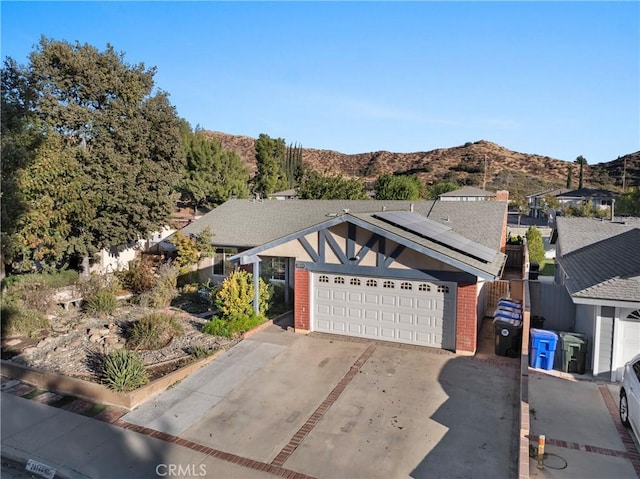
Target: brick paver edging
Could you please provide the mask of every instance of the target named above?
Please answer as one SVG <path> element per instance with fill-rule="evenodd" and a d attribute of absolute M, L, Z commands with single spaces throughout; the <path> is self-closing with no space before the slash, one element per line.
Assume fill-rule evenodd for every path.
<path fill-rule="evenodd" d="M 355 362 L 339 383 L 333 389 L 325 399 L 311 415 L 300 429 L 296 433 L 271 463 L 272 465 L 280 467 L 284 464 L 315 426 L 340 395 L 370 357 L 376 348 L 376 344 L 370 344 Z"/>
<path fill-rule="evenodd" d="M 291 479 L 315 479 L 314 477 L 275 465 L 254 460 L 216 449 L 169 434 L 145 427 L 127 423 L 121 420 L 116 420 L 112 424 L 116 426 L 155 438 L 170 443 L 191 449 L 228 462 L 252 469 Z"/>
<path fill-rule="evenodd" d="M 618 407 L 609 389 L 606 384 L 598 384 L 598 387 L 611 416 L 620 438 L 623 444 L 634 469 L 640 479 L 640 453 L 636 447 L 630 432 L 627 428 L 624 427 L 619 417 Z"/>
<path fill-rule="evenodd" d="M 545 446 L 553 446 L 581 451 L 622 458 L 630 459 L 630 455 L 627 451 L 623 451 L 596 446 L 580 444 L 574 442 L 545 437 Z M 540 436 L 532 434 L 528 437 L 532 443 L 537 443 Z"/>

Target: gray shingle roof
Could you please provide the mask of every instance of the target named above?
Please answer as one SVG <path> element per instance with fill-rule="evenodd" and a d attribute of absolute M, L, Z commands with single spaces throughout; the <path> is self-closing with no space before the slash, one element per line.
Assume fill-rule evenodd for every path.
<path fill-rule="evenodd" d="M 209 227 L 213 234 L 213 242 L 215 246 L 254 247 L 266 243 L 320 224 L 347 211 L 353 213 L 371 213 L 386 210 L 408 211 L 414 203 L 414 212 L 422 214 L 432 220 L 450 226 L 455 233 L 495 250 L 499 250 L 503 222 L 506 210 L 506 202 L 489 201 L 485 202 L 398 201 L 354 200 L 289 200 L 285 201 L 269 200 L 263 201 L 237 200 L 228 201 L 182 229 L 184 235 L 196 234 Z"/>
<path fill-rule="evenodd" d="M 615 223 L 588 218 L 558 217 L 557 223 L 560 252 L 559 260 L 568 276 L 565 284 L 570 294 L 577 298 L 640 302 L 640 219 L 636 218 L 627 219 L 625 224 Z"/>
<path fill-rule="evenodd" d="M 448 197 L 495 197 L 497 193 L 493 192 L 484 190 L 479 188 L 466 186 L 462 188 L 444 193 L 439 196 Z"/>

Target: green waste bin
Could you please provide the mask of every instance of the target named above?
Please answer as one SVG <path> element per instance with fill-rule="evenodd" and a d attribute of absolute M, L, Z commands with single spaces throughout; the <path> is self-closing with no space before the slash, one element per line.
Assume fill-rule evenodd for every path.
<path fill-rule="evenodd" d="M 559 333 L 561 345 L 561 367 L 563 372 L 584 374 L 585 372 L 587 347 L 588 341 L 584 334 L 572 332 L 561 332 Z"/>

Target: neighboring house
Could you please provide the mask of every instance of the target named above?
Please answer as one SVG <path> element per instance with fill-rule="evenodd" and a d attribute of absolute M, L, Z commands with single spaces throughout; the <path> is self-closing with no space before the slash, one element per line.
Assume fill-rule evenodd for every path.
<path fill-rule="evenodd" d="M 561 206 L 564 205 L 575 206 L 579 205 L 583 202 L 587 201 L 597 208 L 602 209 L 610 208 L 615 200 L 619 197 L 618 193 L 609 190 L 588 188 L 582 188 L 555 195 Z"/>
<path fill-rule="evenodd" d="M 441 194 L 438 199 L 442 201 L 487 201 L 496 200 L 496 193 L 473 187 L 466 186 L 462 188 Z"/>
<path fill-rule="evenodd" d="M 564 286 L 575 306 L 574 331 L 585 334 L 589 342 L 588 348 L 587 367 L 598 378 L 614 381 L 620 380 L 624 363 L 640 352 L 640 218 L 629 218 L 622 222 L 605 221 L 589 218 L 557 217 L 558 239 L 556 246 L 556 283 Z"/>
<path fill-rule="evenodd" d="M 574 190 L 567 188 L 562 188 L 558 189 L 548 189 L 535 193 L 524 196 L 529 208 L 529 217 L 538 218 L 544 215 L 548 207 L 545 200 L 546 196 L 556 197 Z"/>
<path fill-rule="evenodd" d="M 296 199 L 297 197 L 297 193 L 295 189 L 290 189 L 286 190 L 270 194 L 268 196 L 269 199 L 282 200 Z"/>
<path fill-rule="evenodd" d="M 545 198 L 549 196 L 556 198 L 560 206 L 577 206 L 587 201 L 599 209 L 611 208 L 615 201 L 619 196 L 617 192 L 601 189 L 587 188 L 575 189 L 561 188 L 545 190 L 525 196 L 530 211 L 529 216 L 536 218 L 540 217 L 547 212 L 548 205 L 546 203 Z"/>
<path fill-rule="evenodd" d="M 478 331 L 484 316 L 488 284 L 500 278 L 505 264 L 506 220 L 508 192 L 504 192 L 504 201 L 470 203 L 431 201 L 364 201 L 332 200 L 265 201 L 230 200 L 185 228 L 184 235 L 195 234 L 208 226 L 214 234 L 213 241 L 217 251 L 212 274 L 228 274 L 233 263 L 249 264 L 266 272 L 293 293 L 295 330 L 303 332 L 315 331 L 429 346 L 469 354 L 476 352 Z"/>
<path fill-rule="evenodd" d="M 162 241 L 177 230 L 166 225 L 161 231 L 152 232 L 146 240 L 138 240 L 121 247 L 115 247 L 102 249 L 96 256 L 96 261 L 90 266 L 90 273 L 105 274 L 127 269 L 130 262 L 134 260 L 140 251 L 155 251 L 163 252 L 161 245 L 167 243 Z"/>

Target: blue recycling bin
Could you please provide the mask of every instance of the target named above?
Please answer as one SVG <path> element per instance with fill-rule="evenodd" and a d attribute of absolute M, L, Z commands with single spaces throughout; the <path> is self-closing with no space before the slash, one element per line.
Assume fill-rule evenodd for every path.
<path fill-rule="evenodd" d="M 530 367 L 539 369 L 552 370 L 558 341 L 558 336 L 555 332 L 541 329 L 531 328 L 530 331 L 531 342 Z"/>
<path fill-rule="evenodd" d="M 496 309 L 493 315 L 494 319 L 503 319 L 522 320 L 522 314 L 518 311 L 500 308 Z"/>
<path fill-rule="evenodd" d="M 498 303 L 498 307 L 505 306 L 518 309 L 521 310 L 522 308 L 522 303 L 518 300 L 517 300 L 510 298 L 504 297 L 499 299 Z"/>

